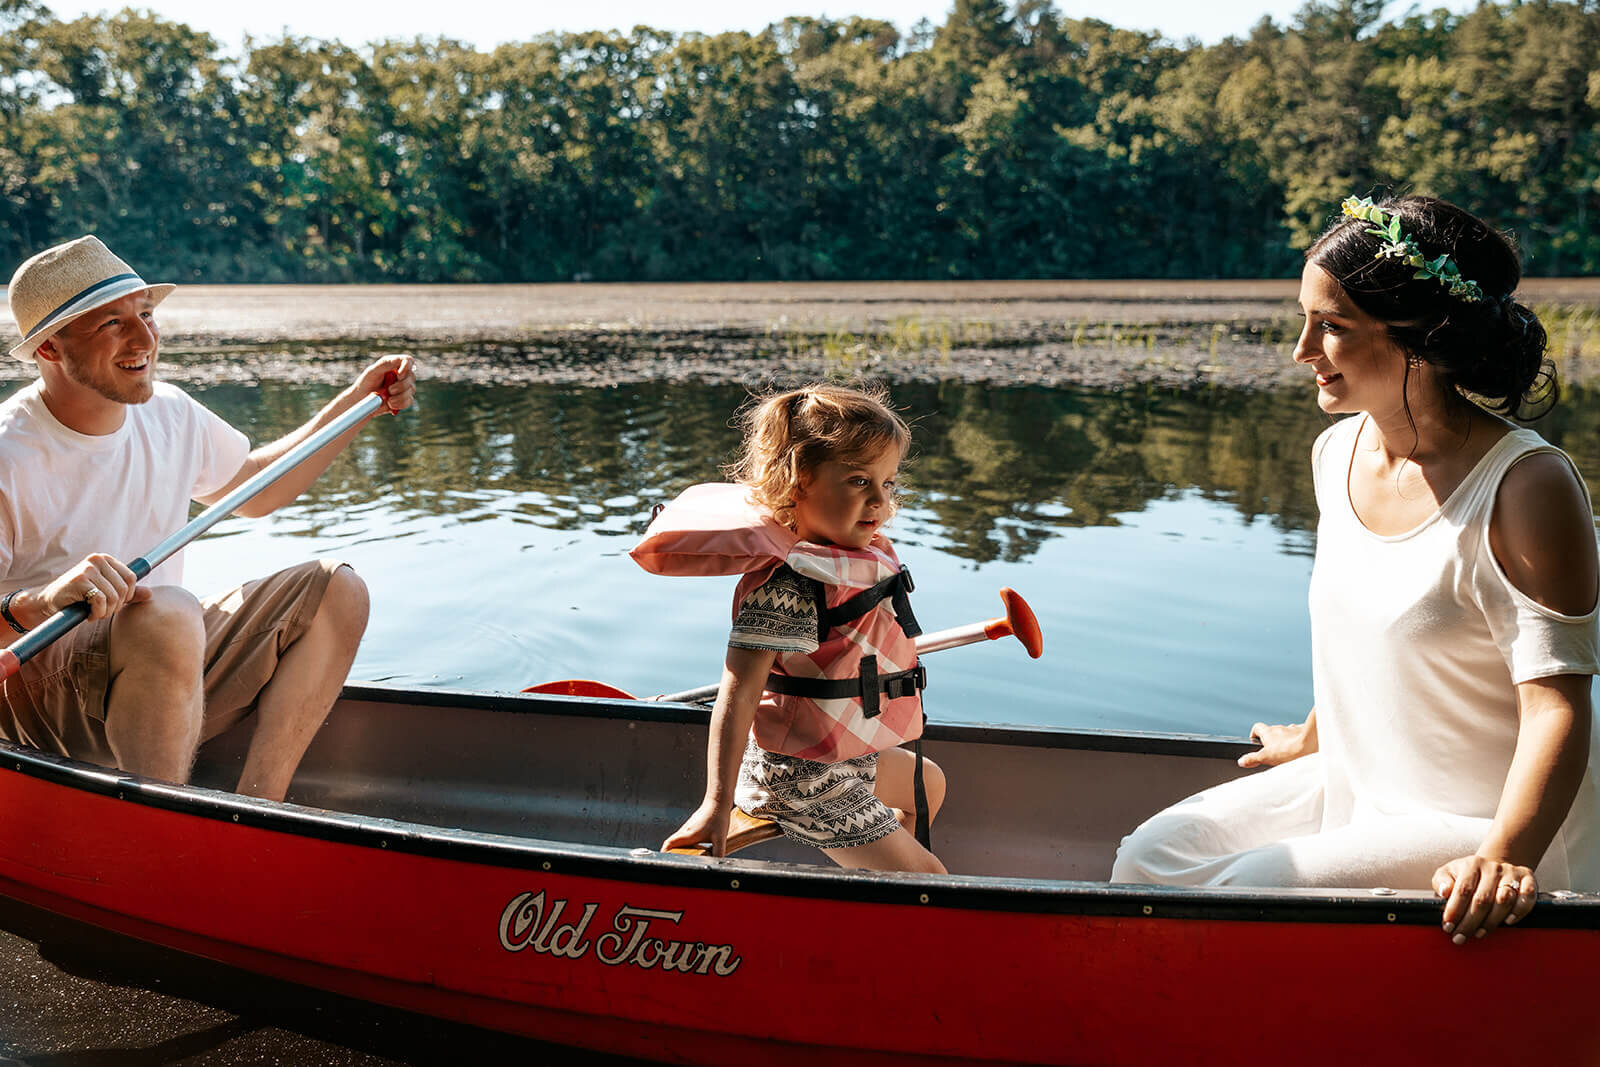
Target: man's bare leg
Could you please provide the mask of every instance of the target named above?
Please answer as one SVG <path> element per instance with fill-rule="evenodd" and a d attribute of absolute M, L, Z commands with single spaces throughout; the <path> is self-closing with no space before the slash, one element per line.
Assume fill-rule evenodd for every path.
<path fill-rule="evenodd" d="M 126 606 L 113 616 L 109 646 L 109 682 L 106 701 L 106 737 L 117 766 L 130 772 L 182 784 L 188 782 L 199 740 L 204 711 L 203 680 L 205 637 L 202 609 L 195 597 L 178 586 L 153 587 L 151 600 Z"/>
<path fill-rule="evenodd" d="M 237 788 L 238 793 L 275 800 L 283 799 L 302 756 L 331 709 L 347 677 L 368 620 L 369 600 L 365 582 L 347 566 L 338 567 L 330 577 L 321 603 L 305 633 L 284 652 L 273 676 L 258 697 L 254 733 Z"/>

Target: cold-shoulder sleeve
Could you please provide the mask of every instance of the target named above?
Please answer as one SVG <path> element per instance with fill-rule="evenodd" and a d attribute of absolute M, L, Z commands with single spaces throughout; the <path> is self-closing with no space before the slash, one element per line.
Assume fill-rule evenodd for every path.
<path fill-rule="evenodd" d="M 1562 674 L 1600 675 L 1600 602 L 1585 615 L 1566 615 L 1542 605 L 1516 587 L 1497 560 L 1488 541 L 1489 524 L 1485 522 L 1483 540 L 1479 550 L 1479 597 L 1492 637 L 1505 658 L 1514 684 Z M 1592 515 L 1593 507 L 1581 476 L 1577 477 Z M 1571 462 L 1560 450 L 1546 447 L 1536 451 L 1556 453 Z"/>

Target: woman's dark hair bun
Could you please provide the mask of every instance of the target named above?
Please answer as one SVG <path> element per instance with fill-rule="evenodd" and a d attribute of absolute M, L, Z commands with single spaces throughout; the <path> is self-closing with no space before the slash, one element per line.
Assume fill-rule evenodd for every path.
<path fill-rule="evenodd" d="M 1434 366 L 1448 383 L 1492 410 L 1523 419 L 1537 418 L 1552 408 L 1560 396 L 1553 363 L 1547 358 L 1547 334 L 1535 313 L 1512 297 L 1521 278 L 1520 261 L 1512 241 L 1479 218 L 1448 202 L 1428 197 L 1406 196 L 1383 200 L 1377 205 L 1385 214 L 1399 217 L 1402 230 L 1429 259 L 1447 253 L 1464 278 L 1477 283 L 1484 296 L 1475 302 L 1454 295 L 1433 277 L 1422 277 L 1400 257 L 1377 257 L 1384 240 L 1367 232 L 1371 223 L 1347 216 L 1332 224 L 1306 252 L 1305 260 L 1326 270 L 1364 312 L 1385 323 L 1390 336 L 1412 356 Z"/>

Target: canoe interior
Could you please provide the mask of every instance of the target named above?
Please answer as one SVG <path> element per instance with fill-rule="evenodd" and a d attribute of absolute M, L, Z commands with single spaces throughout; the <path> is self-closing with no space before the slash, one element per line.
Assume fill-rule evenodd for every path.
<path fill-rule="evenodd" d="M 449 828 L 587 845 L 655 848 L 698 803 L 703 789 L 707 712 L 682 705 L 351 687 L 310 748 L 287 799 L 307 806 Z M 1198 790 L 1239 775 L 1234 758 L 1248 746 L 1242 741 L 1071 733 L 1062 731 L 933 726 L 924 751 L 948 773 L 949 797 L 933 831 L 935 848 L 952 873 L 1061 880 L 1106 880 L 1120 838 L 1151 813 Z M 206 746 L 195 774 L 195 784 L 231 788 L 248 742 L 248 724 Z M 780 840 L 749 848 L 740 857 L 828 864 L 817 851 Z"/>

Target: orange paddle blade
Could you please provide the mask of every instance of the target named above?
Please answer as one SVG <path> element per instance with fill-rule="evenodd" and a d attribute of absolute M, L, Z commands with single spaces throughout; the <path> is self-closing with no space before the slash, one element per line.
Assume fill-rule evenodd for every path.
<path fill-rule="evenodd" d="M 598 681 L 585 679 L 563 679 L 524 688 L 523 692 L 528 693 L 621 699 L 633 700 L 637 698 L 626 690 Z"/>
<path fill-rule="evenodd" d="M 1011 631 L 1022 644 L 1032 659 L 1041 658 L 1043 650 L 1042 634 L 1036 616 L 1021 595 L 1007 587 L 1002 589 L 1000 594 L 1006 609 L 1006 619 Z"/>

